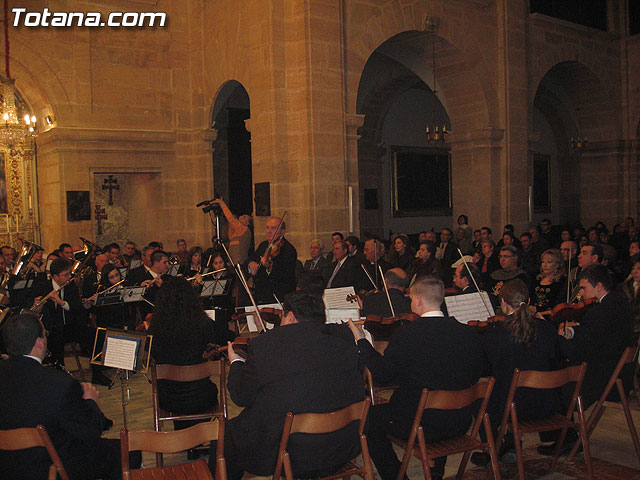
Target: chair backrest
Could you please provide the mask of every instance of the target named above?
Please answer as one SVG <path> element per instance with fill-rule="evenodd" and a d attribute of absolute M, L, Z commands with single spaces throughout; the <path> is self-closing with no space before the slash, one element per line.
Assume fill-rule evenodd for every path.
<path fill-rule="evenodd" d="M 185 429 L 173 431 L 128 431 L 125 427 L 121 431 L 121 442 L 122 450 L 128 452 L 134 450 L 138 450 L 161 453 L 172 453 L 184 451 L 209 441 L 221 439 L 218 445 L 223 443 L 225 423 L 224 418 L 218 417 L 215 420 L 207 422 L 200 423 Z"/>
<path fill-rule="evenodd" d="M 224 368 L 224 360 L 209 361 L 193 365 L 182 366 L 167 364 L 155 364 L 152 367 L 152 373 L 154 370 L 156 379 L 163 379 L 175 381 L 193 381 L 214 376 L 220 376 L 225 374 Z"/>
<path fill-rule="evenodd" d="M 37 425 L 36 427 L 7 430 L 0 430 L 0 450 L 20 450 L 35 447 L 44 447 L 49 455 L 52 462 L 49 472 L 49 479 L 56 479 L 56 473 L 64 480 L 70 480 L 65 470 L 61 460 L 43 425 Z"/>

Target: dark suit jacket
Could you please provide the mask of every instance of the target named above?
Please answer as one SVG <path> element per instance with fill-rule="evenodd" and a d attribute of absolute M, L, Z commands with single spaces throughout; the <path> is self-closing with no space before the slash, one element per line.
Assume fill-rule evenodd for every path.
<path fill-rule="evenodd" d="M 44 304 L 41 311 L 43 318 L 43 323 L 45 327 L 50 333 L 54 330 L 61 330 L 65 324 L 75 329 L 79 326 L 78 323 L 82 318 L 80 314 L 84 313 L 80 298 L 78 288 L 75 282 L 71 282 L 63 288 L 62 300 L 66 301 L 69 305 L 70 309 L 63 314 L 63 309 L 49 299 Z M 32 297 L 45 296 L 53 290 L 53 285 L 52 280 L 46 280 L 33 285 L 31 291 Z"/>
<path fill-rule="evenodd" d="M 324 270 L 331 264 L 327 259 L 322 256 L 320 256 L 316 265 L 313 269 L 311 268 L 313 260 L 311 259 L 306 260 L 303 266 L 303 271 L 317 271 L 324 274 Z"/>
<path fill-rule="evenodd" d="M 231 365 L 228 380 L 228 387 L 231 398 L 238 405 L 245 408 L 238 416 L 228 421 L 225 439 L 225 456 L 231 462 L 256 475 L 269 475 L 273 473 L 280 439 L 286 413 L 325 412 L 335 410 L 364 399 L 364 389 L 362 377 L 358 370 L 358 357 L 353 342 L 326 332 L 323 325 L 293 324 L 276 328 L 251 340 L 246 363 L 235 362 Z M 294 435 L 290 440 L 289 447 L 295 476 L 326 467 L 338 467 L 355 456 L 359 450 L 356 422 L 335 433 L 309 436 Z"/>
<path fill-rule="evenodd" d="M 377 277 L 378 284 L 377 288 L 379 289 L 383 287 L 382 286 L 383 279 L 379 272 L 376 275 L 376 267 L 375 263 L 372 263 L 365 259 L 363 264 L 371 277 L 375 282 Z M 382 270 L 384 275 L 392 266 L 386 261 L 381 258 L 378 261 L 378 265 Z M 365 274 L 365 279 L 366 285 L 362 290 L 369 290 L 373 289 L 373 286 Z"/>
<path fill-rule="evenodd" d="M 39 424 L 44 425 L 67 471 L 72 478 L 82 478 L 76 473 L 85 469 L 88 451 L 95 447 L 95 443 L 100 437 L 103 430 L 105 419 L 97 404 L 92 400 L 84 400 L 82 388 L 79 382 L 69 375 L 54 369 L 42 366 L 35 360 L 21 355 L 5 361 L 0 361 L 0 429 L 10 429 L 26 427 L 34 427 Z M 0 452 L 0 479 L 46 479 L 48 467 L 51 463 L 43 447 L 13 452 Z"/>
<path fill-rule="evenodd" d="M 333 279 L 330 288 L 335 288 L 353 286 L 358 290 L 367 284 L 371 284 L 367 281 L 365 285 L 365 275 L 357 259 L 353 257 L 347 257 Z M 325 269 L 327 273 L 326 280 L 328 282 L 338 262 L 334 261 L 329 268 Z M 326 288 L 329 288 L 328 283 Z"/>
<path fill-rule="evenodd" d="M 391 338 L 383 356 L 376 352 L 367 340 L 358 340 L 361 358 L 372 373 L 374 384 L 379 385 L 391 384 L 399 386 L 390 399 L 391 418 L 401 431 L 408 433 L 412 424 L 422 388 L 456 390 L 467 388 L 475 384 L 482 374 L 483 366 L 483 356 L 480 338 L 474 329 L 449 317 L 421 318 L 396 330 Z M 456 435 L 466 431 L 471 421 L 472 409 L 463 409 L 452 411 L 433 411 L 424 413 L 422 425 L 427 429 L 440 432 L 444 437 Z"/>
<path fill-rule="evenodd" d="M 128 272 L 125 282 L 126 286 L 139 285 L 143 281 L 148 279 L 152 279 L 152 277 L 148 272 L 144 265 L 140 265 L 140 266 L 133 269 Z"/>
<path fill-rule="evenodd" d="M 602 393 L 625 348 L 632 345 L 634 341 L 633 324 L 631 310 L 627 302 L 615 292 L 610 292 L 603 298 L 601 303 L 593 307 L 587 312 L 578 326 L 574 327 L 575 334 L 573 339 L 568 340 L 563 337 L 559 337 L 559 344 L 561 351 L 571 364 L 579 364 L 585 360 L 588 364 L 587 370 L 581 391 L 585 409 L 597 400 Z"/>
<path fill-rule="evenodd" d="M 295 291 L 296 285 L 295 268 L 297 257 L 297 252 L 295 248 L 291 243 L 284 239 L 284 243 L 280 250 L 280 252 L 273 260 L 273 266 L 269 275 L 266 270 L 262 265 L 254 277 L 255 287 L 255 294 L 257 302 L 272 303 L 275 301 L 273 294 L 275 293 L 280 301 L 283 301 L 284 296 L 288 293 Z M 260 258 L 265 252 L 269 244 L 265 239 L 258 247 L 252 260 L 256 261 L 260 264 Z"/>
<path fill-rule="evenodd" d="M 371 314 L 381 315 L 385 317 L 390 317 L 392 313 L 390 309 L 388 300 L 385 292 L 379 292 L 365 296 L 362 300 L 363 306 L 360 314 L 364 316 Z M 396 314 L 411 312 L 411 300 L 407 297 L 399 290 L 395 288 L 389 288 L 389 295 Z"/>

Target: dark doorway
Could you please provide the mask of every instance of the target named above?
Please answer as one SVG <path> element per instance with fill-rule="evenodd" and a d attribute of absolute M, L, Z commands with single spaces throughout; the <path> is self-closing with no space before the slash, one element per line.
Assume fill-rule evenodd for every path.
<path fill-rule="evenodd" d="M 250 117 L 250 109 L 234 108 L 228 107 L 228 157 L 229 189 L 228 204 L 231 210 L 238 215 L 252 213 L 252 179 L 250 135 L 245 126 L 245 120 Z"/>

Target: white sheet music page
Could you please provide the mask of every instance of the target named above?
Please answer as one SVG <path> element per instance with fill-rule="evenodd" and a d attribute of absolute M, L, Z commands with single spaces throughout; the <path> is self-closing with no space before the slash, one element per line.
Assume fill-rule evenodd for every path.
<path fill-rule="evenodd" d="M 494 311 L 487 292 L 481 292 L 484 301 L 477 292 L 466 294 L 448 296 L 444 298 L 449 316 L 454 317 L 460 322 L 466 324 L 472 320 L 477 320 L 486 321 L 487 318 L 494 315 Z M 489 309 L 489 314 L 487 311 L 487 306 Z"/>
<path fill-rule="evenodd" d="M 258 332 L 259 329 L 253 315 L 247 315 L 246 319 L 248 330 L 251 332 Z M 258 308 L 262 309 L 263 308 L 269 308 L 280 309 L 280 305 L 276 303 L 270 304 L 258 305 Z M 266 329 L 269 330 L 274 328 L 274 324 L 266 322 L 263 322 Z M 245 306 L 245 312 L 255 312 L 256 309 L 252 306 Z"/>
<path fill-rule="evenodd" d="M 347 297 L 352 295 L 355 296 L 355 291 L 353 285 L 348 287 L 334 288 L 324 290 L 323 299 L 326 309 L 349 309 L 358 308 L 357 300 L 347 300 Z"/>
<path fill-rule="evenodd" d="M 124 338 L 118 338 L 111 336 L 107 338 L 104 366 L 116 368 L 133 371 L 134 370 L 136 355 L 136 351 L 138 343 L 137 341 Z"/>

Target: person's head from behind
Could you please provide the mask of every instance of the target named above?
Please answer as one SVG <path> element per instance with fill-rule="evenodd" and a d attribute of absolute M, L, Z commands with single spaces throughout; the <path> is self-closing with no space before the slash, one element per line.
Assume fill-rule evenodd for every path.
<path fill-rule="evenodd" d="M 283 303 L 284 313 L 284 317 L 281 323 L 281 326 L 299 323 L 310 323 L 318 325 L 324 324 L 325 320 L 325 309 L 323 301 L 318 297 L 302 291 L 296 291 L 286 295 Z"/>
<path fill-rule="evenodd" d="M 410 288 L 411 308 L 414 313 L 421 315 L 427 312 L 439 310 L 444 297 L 444 285 L 441 279 L 435 276 L 429 275 L 418 278 L 414 281 Z"/>
<path fill-rule="evenodd" d="M 384 274 L 384 278 L 387 288 L 394 288 L 399 290 L 403 292 L 407 288 L 409 280 L 406 273 L 403 269 L 399 268 L 391 268 Z"/>
<path fill-rule="evenodd" d="M 72 266 L 70 262 L 65 259 L 60 258 L 53 261 L 50 268 L 50 272 L 54 281 L 60 286 L 61 286 L 67 282 L 71 279 L 71 270 Z"/>
<path fill-rule="evenodd" d="M 7 320 L 2 330 L 3 337 L 7 353 L 11 355 L 31 355 L 44 360 L 47 350 L 47 333 L 39 318 L 39 316 L 31 313 L 23 313 L 25 314 L 14 315 Z"/>
<path fill-rule="evenodd" d="M 505 282 L 500 291 L 499 298 L 502 311 L 508 316 L 504 326 L 510 331 L 512 339 L 516 344 L 530 345 L 534 341 L 536 332 L 535 321 L 529 310 L 529 291 L 525 283 L 520 279 L 515 279 Z"/>

